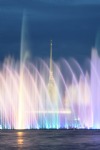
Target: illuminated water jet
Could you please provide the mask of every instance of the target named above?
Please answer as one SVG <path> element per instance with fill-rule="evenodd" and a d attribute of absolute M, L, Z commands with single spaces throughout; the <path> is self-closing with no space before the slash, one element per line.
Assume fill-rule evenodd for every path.
<path fill-rule="evenodd" d="M 90 72 L 83 73 L 82 69 L 79 65 L 77 61 L 73 59 L 69 63 L 67 60 L 63 59 L 58 62 L 53 62 L 52 57 L 52 42 L 51 40 L 50 61 L 50 68 L 48 62 L 41 59 L 38 59 L 36 64 L 26 60 L 26 52 L 24 62 L 22 58 L 21 63 L 17 62 L 10 57 L 5 59 L 0 70 L 0 129 L 32 129 L 47 128 L 45 129 L 53 128 L 57 129 L 62 128 L 100 128 L 100 111 L 99 106 L 100 102 L 99 97 L 100 99 L 100 82 L 99 78 L 100 72 L 100 57 L 95 49 L 92 50 L 92 55 L 90 63 Z M 74 70 L 73 66 L 74 64 Z"/>

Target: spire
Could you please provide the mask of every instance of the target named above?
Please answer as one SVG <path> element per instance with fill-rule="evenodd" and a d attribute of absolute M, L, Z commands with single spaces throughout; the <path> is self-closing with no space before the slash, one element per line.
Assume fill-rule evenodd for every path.
<path fill-rule="evenodd" d="M 54 71 L 52 69 L 52 41 L 51 39 L 50 46 L 50 72 Z"/>
<path fill-rule="evenodd" d="M 56 108 L 57 104 L 57 89 L 53 75 L 53 66 L 52 61 L 53 63 L 52 58 L 52 41 L 51 39 L 50 46 L 50 65 L 49 76 L 48 89 L 48 93 L 52 102 L 53 102 L 54 107 Z"/>

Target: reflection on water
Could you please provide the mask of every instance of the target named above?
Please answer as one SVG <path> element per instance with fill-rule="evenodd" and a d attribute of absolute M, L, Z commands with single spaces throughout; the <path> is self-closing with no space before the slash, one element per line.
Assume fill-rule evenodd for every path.
<path fill-rule="evenodd" d="M 23 145 L 24 143 L 23 136 L 23 132 L 17 132 L 18 138 L 17 140 L 18 144 L 19 145 Z"/>
<path fill-rule="evenodd" d="M 75 150 L 91 150 L 95 149 L 99 150 L 100 148 L 100 130 L 24 130 L 20 131 L 14 130 L 0 130 L 0 150 L 5 149 L 9 150 L 13 149 L 17 150 L 64 150 L 68 149 Z"/>

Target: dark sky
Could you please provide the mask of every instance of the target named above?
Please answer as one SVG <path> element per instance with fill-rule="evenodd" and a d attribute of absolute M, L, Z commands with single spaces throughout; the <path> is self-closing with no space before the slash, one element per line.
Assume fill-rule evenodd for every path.
<path fill-rule="evenodd" d="M 64 57 L 66 58 L 70 57 L 74 57 L 81 63 L 86 57 L 90 57 L 91 52 L 91 48 L 95 46 L 99 47 L 99 43 L 100 39 L 99 37 L 100 27 L 100 0 L 0 0 L 0 60 L 1 60 L 8 55 L 12 55 L 16 58 L 19 58 L 20 52 L 21 43 L 21 39 L 24 38 L 24 43 L 31 52 L 34 57 L 38 56 L 43 57 L 49 57 L 50 40 L 53 39 L 53 56 L 56 60 L 60 57 Z"/>

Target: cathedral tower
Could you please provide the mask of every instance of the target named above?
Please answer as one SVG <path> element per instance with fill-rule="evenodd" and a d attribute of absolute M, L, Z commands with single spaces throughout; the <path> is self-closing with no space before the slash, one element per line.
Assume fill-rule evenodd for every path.
<path fill-rule="evenodd" d="M 52 54 L 52 41 L 51 39 L 50 46 L 50 64 L 49 77 L 48 87 L 48 91 L 50 98 L 53 103 L 53 104 L 57 104 L 58 98 L 57 89 L 56 84 L 54 78 L 53 71 L 53 67 Z"/>

